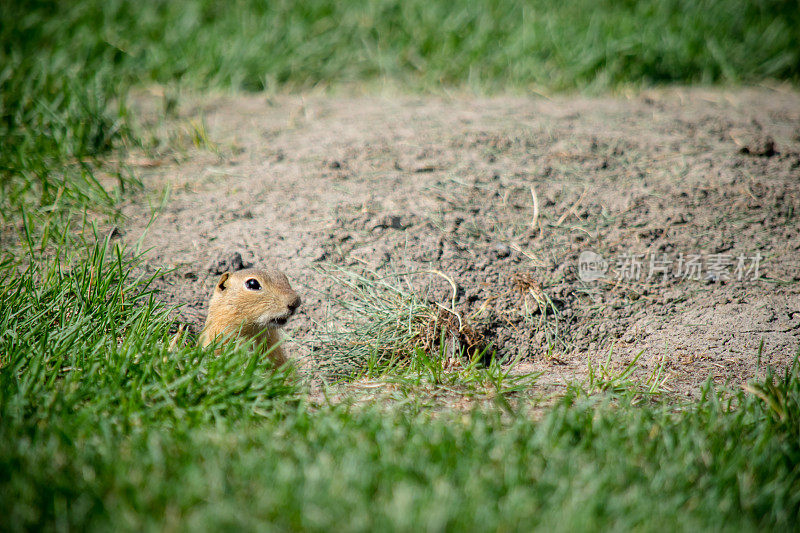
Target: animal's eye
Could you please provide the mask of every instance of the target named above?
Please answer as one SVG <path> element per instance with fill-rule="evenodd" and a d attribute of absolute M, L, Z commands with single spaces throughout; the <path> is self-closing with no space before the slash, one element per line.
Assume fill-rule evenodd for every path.
<path fill-rule="evenodd" d="M 259 290 L 261 289 L 261 285 L 259 283 L 256 279 L 250 278 L 252 279 L 248 279 L 245 283 L 246 288 L 252 290 Z"/>

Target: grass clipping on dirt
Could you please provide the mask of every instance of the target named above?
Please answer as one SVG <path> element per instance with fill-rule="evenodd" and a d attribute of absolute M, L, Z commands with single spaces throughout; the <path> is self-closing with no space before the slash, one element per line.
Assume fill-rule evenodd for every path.
<path fill-rule="evenodd" d="M 404 289 L 400 282 L 402 278 L 419 272 L 381 276 L 369 271 L 360 273 L 332 265 L 327 265 L 319 269 L 332 281 L 333 287 L 326 295 L 334 305 L 340 327 L 331 327 L 332 320 L 317 325 L 311 356 L 323 371 L 337 377 L 351 376 L 375 363 L 410 359 L 422 352 L 427 355 L 453 359 L 464 357 L 472 360 L 488 353 L 488 347 L 483 336 L 459 314 L 453 305 L 449 307 L 420 297 L 412 288 Z M 424 271 L 439 275 L 452 284 L 447 275 L 434 271 Z M 334 289 L 340 289 L 344 294 L 335 296 Z"/>

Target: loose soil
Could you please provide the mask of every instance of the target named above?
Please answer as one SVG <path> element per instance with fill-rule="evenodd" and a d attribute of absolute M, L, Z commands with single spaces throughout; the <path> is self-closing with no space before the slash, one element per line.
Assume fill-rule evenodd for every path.
<path fill-rule="evenodd" d="M 336 324 L 337 314 L 325 291 L 336 291 L 318 267 L 327 263 L 384 274 L 438 270 L 456 283 L 455 307 L 504 356 L 520 356 L 520 369 L 543 371 L 542 387 L 585 377 L 588 360 L 603 361 L 612 349 L 612 366 L 619 369 L 641 352 L 636 374 L 643 378 L 662 365 L 668 374 L 668 391 L 693 396 L 707 379 L 737 384 L 757 376 L 768 364 L 781 369 L 792 362 L 800 341 L 800 93 L 784 87 L 727 90 L 667 89 L 610 97 L 430 97 L 392 96 L 348 98 L 328 95 L 183 97 L 177 106 L 156 89 L 137 97 L 135 104 L 145 128 L 171 140 L 157 158 L 132 157 L 129 163 L 145 181 L 146 193 L 124 207 L 123 241 L 147 248 L 145 269 L 173 268 L 156 287 L 167 304 L 184 304 L 176 318 L 199 330 L 213 284 L 221 271 L 251 264 L 283 268 L 304 300 L 302 311 L 287 329 L 295 340 L 288 346 L 297 358 L 309 354 L 319 324 Z M 403 276 L 400 281 L 432 301 L 451 306 L 454 290 L 444 276 L 426 272 Z M 602 280 L 581 280 L 578 258 L 587 249 L 601 255 L 609 266 Z M 151 224 L 151 210 L 166 187 L 170 195 Z M 694 258 L 702 267 L 685 275 Z"/>

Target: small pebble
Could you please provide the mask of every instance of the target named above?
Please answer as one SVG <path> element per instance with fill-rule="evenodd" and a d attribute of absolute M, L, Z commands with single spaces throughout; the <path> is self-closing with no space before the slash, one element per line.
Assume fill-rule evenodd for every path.
<path fill-rule="evenodd" d="M 508 257 L 511 253 L 510 248 L 504 244 L 501 243 L 493 245 L 491 249 L 495 256 L 500 259 Z"/>

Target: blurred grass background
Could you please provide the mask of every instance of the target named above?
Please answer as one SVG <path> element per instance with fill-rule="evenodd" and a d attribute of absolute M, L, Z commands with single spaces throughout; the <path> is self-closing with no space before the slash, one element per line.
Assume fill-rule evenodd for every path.
<path fill-rule="evenodd" d="M 674 83 L 756 82 L 765 78 L 796 79 L 800 73 L 800 9 L 797 0 L 661 0 L 623 1 L 569 0 L 563 2 L 491 0 L 441 2 L 421 0 L 391 0 L 339 2 L 327 0 L 261 2 L 253 0 L 215 1 L 92 1 L 3 2 L 3 63 L 8 67 L 83 75 L 82 81 L 167 83 L 179 80 L 195 86 L 256 90 L 287 87 L 295 88 L 386 78 L 417 88 L 468 83 L 480 88 L 539 87 L 553 90 L 592 87 L 608 88 L 623 83 Z"/>

